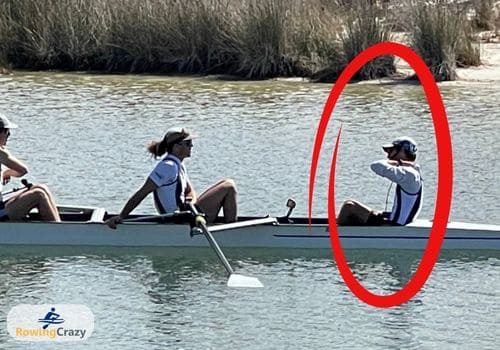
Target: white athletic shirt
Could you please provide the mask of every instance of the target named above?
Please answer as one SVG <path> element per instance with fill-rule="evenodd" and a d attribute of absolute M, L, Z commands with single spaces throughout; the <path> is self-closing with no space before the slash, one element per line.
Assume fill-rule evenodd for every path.
<path fill-rule="evenodd" d="M 418 163 L 413 166 L 395 166 L 390 164 L 384 159 L 375 162 L 371 164 L 371 169 L 379 175 L 387 178 L 397 184 L 392 210 L 389 218 L 391 222 L 401 225 L 405 225 L 416 219 L 421 209 L 423 193 L 423 181 Z"/>
<path fill-rule="evenodd" d="M 189 181 L 187 173 L 185 168 L 178 158 L 172 155 L 165 155 L 156 165 L 148 177 L 158 186 L 154 193 L 154 200 L 157 210 L 161 213 L 170 213 L 180 208 L 180 207 L 185 201 L 185 194 Z"/>

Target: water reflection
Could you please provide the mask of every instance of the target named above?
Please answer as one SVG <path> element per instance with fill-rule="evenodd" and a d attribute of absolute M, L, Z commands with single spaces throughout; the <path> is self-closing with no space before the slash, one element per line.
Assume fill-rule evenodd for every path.
<path fill-rule="evenodd" d="M 475 274 L 485 284 L 494 283 L 500 266 L 500 256 L 492 252 L 449 252 L 442 256 L 436 266 L 434 275 L 420 293 L 408 303 L 395 308 L 384 310 L 373 309 L 358 301 L 345 286 L 329 253 L 304 251 L 303 255 L 289 250 L 262 250 L 228 249 L 226 253 L 237 272 L 260 277 L 266 287 L 261 290 L 228 289 L 225 285 L 226 277 L 223 269 L 209 249 L 171 249 L 153 250 L 148 254 L 137 255 L 130 250 L 93 254 L 51 256 L 50 251 L 44 256 L 12 249 L 0 252 L 1 269 L 0 282 L 1 293 L 0 308 L 4 313 L 18 303 L 68 302 L 88 304 L 96 316 L 98 327 L 88 344 L 104 344 L 110 339 L 118 339 L 118 346 L 144 348 L 146 338 L 151 346 L 159 344 L 197 349 L 197 345 L 218 346 L 226 340 L 236 345 L 246 344 L 243 339 L 234 340 L 233 334 L 243 333 L 249 338 L 261 339 L 276 334 L 282 334 L 275 344 L 284 344 L 293 339 L 300 345 L 308 341 L 318 346 L 335 342 L 374 348 L 421 347 L 418 334 L 425 325 L 426 313 L 443 290 L 456 283 L 457 276 Z M 361 251 L 350 251 L 349 263 L 353 271 L 365 286 L 374 292 L 388 294 L 400 289 L 415 271 L 421 253 L 417 251 Z M 314 325 L 314 334 L 299 340 L 293 337 L 299 324 Z M 122 337 L 124 328 L 136 330 L 125 341 Z M 479 296 L 487 290 L 475 284 L 476 291 L 468 294 Z M 359 332 L 365 333 L 365 338 L 351 339 Z M 257 342 L 253 348 L 258 349 L 262 344 Z M 449 301 L 458 299 L 448 295 Z M 7 339 L 7 334 L 0 334 L 3 339 Z M 494 299 L 494 293 L 485 297 Z"/>

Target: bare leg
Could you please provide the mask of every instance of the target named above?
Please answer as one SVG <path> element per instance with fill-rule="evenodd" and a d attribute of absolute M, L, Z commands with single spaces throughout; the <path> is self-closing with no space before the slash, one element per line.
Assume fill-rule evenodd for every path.
<path fill-rule="evenodd" d="M 52 214 L 53 212 L 54 217 L 57 217 L 57 220 L 54 221 L 60 221 L 59 213 L 57 207 L 55 199 L 52 193 L 46 185 L 42 184 L 32 184 L 34 185 L 30 188 L 33 189 L 37 188 L 43 190 L 46 194 L 51 208 Z"/>
<path fill-rule="evenodd" d="M 343 203 L 337 219 L 337 225 L 350 225 L 354 226 L 359 225 L 366 225 L 370 216 L 373 211 L 369 208 L 361 203 L 354 200 L 348 200 Z"/>
<path fill-rule="evenodd" d="M 233 222 L 237 220 L 237 192 L 235 182 L 230 179 L 225 179 L 217 182 L 202 193 L 198 198 L 196 204 L 198 204 L 206 216 L 207 222 L 214 222 L 221 208 L 223 209 L 225 222 Z"/>
<path fill-rule="evenodd" d="M 8 215 L 11 220 L 22 220 L 33 208 L 37 207 L 42 220 L 51 221 L 61 221 L 58 212 L 54 212 L 49 199 L 45 191 L 39 188 L 32 189 L 25 191 L 7 201 L 6 206 Z"/>

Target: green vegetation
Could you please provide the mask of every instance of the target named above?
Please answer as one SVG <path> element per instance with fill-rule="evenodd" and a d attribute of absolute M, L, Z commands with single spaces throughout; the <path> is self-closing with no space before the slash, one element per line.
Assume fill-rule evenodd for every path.
<path fill-rule="evenodd" d="M 495 29 L 495 21 L 494 14 L 492 10 L 494 6 L 495 2 L 494 0 L 472 0 L 472 14 L 473 12 L 472 22 L 475 28 L 479 30 L 491 30 Z"/>
<path fill-rule="evenodd" d="M 339 0 L 154 0 L 1 0 L 0 5 L 0 65 L 16 68 L 78 70 L 107 72 L 179 74 L 224 74 L 247 79 L 260 79 L 282 76 L 299 76 L 321 81 L 334 81 L 348 62 L 364 49 L 372 44 L 390 39 L 389 35 L 399 12 L 410 13 L 409 18 L 416 19 L 413 44 L 429 65 L 439 80 L 453 79 L 455 65 L 479 64 L 479 51 L 471 42 L 470 21 L 439 0 L 437 5 L 404 7 L 404 12 L 399 2 L 393 6 L 386 1 L 364 0 L 343 1 Z M 386 76 L 395 72 L 394 57 L 382 57 L 368 63 L 357 75 L 355 79 L 371 79 Z"/>
<path fill-rule="evenodd" d="M 466 17 L 466 13 L 467 7 L 450 4 L 445 0 L 438 0 L 433 3 L 418 2 L 415 6 L 415 16 L 412 24 L 413 30 L 413 46 L 427 64 L 437 81 L 452 80 L 456 79 L 456 71 L 457 63 L 463 66 L 480 63 L 479 56 L 479 50 L 474 47 L 471 38 L 471 26 Z"/>

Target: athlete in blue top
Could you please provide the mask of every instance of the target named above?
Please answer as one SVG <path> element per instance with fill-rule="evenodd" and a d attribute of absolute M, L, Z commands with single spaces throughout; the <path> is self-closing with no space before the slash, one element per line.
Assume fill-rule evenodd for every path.
<path fill-rule="evenodd" d="M 206 215 L 207 222 L 213 222 L 222 207 L 224 214 L 224 221 L 233 223 L 237 218 L 237 191 L 234 181 L 230 179 L 224 179 L 211 186 L 198 197 L 189 179 L 183 160 L 191 155 L 192 141 L 194 137 L 185 128 L 172 128 L 167 131 L 162 141 L 152 142 L 148 147 L 148 151 L 156 157 L 161 157 L 141 188 L 137 190 L 127 202 L 119 215 L 110 218 L 105 222 L 109 227 L 114 228 L 136 208 L 148 194 L 153 193 L 155 205 L 160 214 L 171 213 L 178 209 L 183 210 L 187 201 L 197 204 Z"/>
<path fill-rule="evenodd" d="M 380 160 L 372 163 L 370 168 L 377 174 L 387 178 L 397 185 L 392 210 L 389 212 L 380 212 L 369 208 L 361 203 L 354 200 L 349 200 L 345 201 L 341 209 L 337 218 L 337 224 L 342 225 L 382 225 L 386 224 L 395 225 L 406 225 L 415 219 L 418 215 L 422 204 L 423 188 L 423 181 L 421 176 L 420 167 L 416 162 L 417 148 L 415 141 L 409 137 L 404 136 L 396 139 L 390 144 L 382 146 L 387 155 L 387 159 Z"/>

